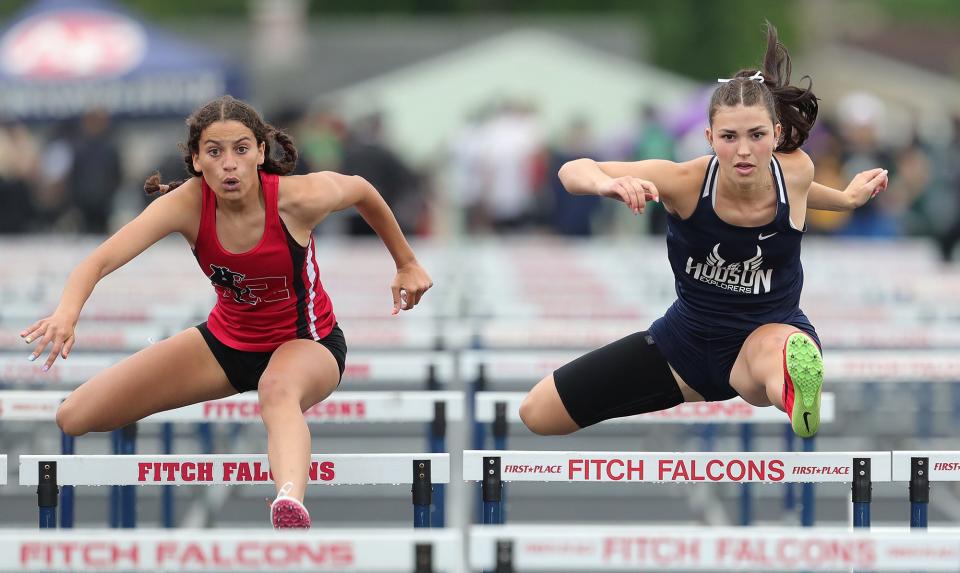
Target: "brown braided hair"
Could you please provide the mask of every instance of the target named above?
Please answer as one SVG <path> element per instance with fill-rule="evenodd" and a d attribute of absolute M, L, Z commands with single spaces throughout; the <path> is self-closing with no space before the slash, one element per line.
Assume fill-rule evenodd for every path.
<path fill-rule="evenodd" d="M 254 134 L 258 145 L 265 143 L 264 162 L 260 167 L 264 172 L 282 175 L 287 175 L 293 172 L 298 158 L 298 152 L 290 136 L 281 130 L 265 122 L 254 108 L 248 104 L 229 95 L 225 95 L 202 106 L 187 118 L 188 139 L 186 144 L 179 144 L 183 153 L 187 172 L 194 177 L 202 175 L 193 168 L 193 156 L 199 153 L 199 143 L 202 132 L 210 125 L 218 121 L 238 121 L 250 129 Z M 186 181 L 182 180 L 161 183 L 160 172 L 156 172 L 144 182 L 144 191 L 149 195 L 169 192 Z"/>
<path fill-rule="evenodd" d="M 790 85 L 791 63 L 788 51 L 779 40 L 776 28 L 767 20 L 767 47 L 761 70 L 753 69 L 739 70 L 731 80 L 720 85 L 714 92 L 709 105 L 709 118 L 711 126 L 718 108 L 722 106 L 735 106 L 741 104 L 745 106 L 762 105 L 766 108 L 774 124 L 781 123 L 782 134 L 775 151 L 788 152 L 796 150 L 806 141 L 818 115 L 818 98 L 811 92 L 812 80 L 808 75 L 801 78 L 809 81 L 806 89 Z M 764 77 L 763 83 L 750 79 L 758 70 Z"/>

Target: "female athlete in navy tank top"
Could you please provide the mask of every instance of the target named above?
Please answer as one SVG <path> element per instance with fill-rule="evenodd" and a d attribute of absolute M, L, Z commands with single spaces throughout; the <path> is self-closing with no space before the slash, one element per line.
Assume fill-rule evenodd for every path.
<path fill-rule="evenodd" d="M 39 341 L 30 358 L 35 360 L 50 345 L 51 351 L 42 370 L 47 370 L 60 355 L 66 360 L 74 344 L 74 329 L 82 307 L 98 281 L 168 234 L 179 231 L 191 246 L 205 276 L 210 280 L 218 297 L 207 321 L 144 349 L 91 378 L 65 400 L 55 416 L 62 431 L 72 436 L 122 427 L 157 412 L 257 389 L 261 416 L 267 430 L 269 464 L 279 492 L 270 509 L 274 528 L 310 527 L 310 519 L 303 502 L 311 454 L 310 433 L 302 413 L 331 394 L 343 374 L 347 347 L 328 296 L 321 285 L 314 255 L 313 228 L 329 214 L 354 206 L 378 234 L 395 260 L 397 272 L 391 287 L 395 313 L 413 308 L 432 284 L 404 237 L 388 205 L 365 179 L 328 172 L 291 176 L 298 154 L 290 137 L 264 122 L 248 104 L 225 96 L 202 107 L 188 119 L 187 168 L 194 178 L 161 186 L 158 174 L 148 180 L 144 189 L 163 194 L 134 219 L 96 249 L 71 273 L 56 311 L 20 333 L 27 343 Z"/>
<path fill-rule="evenodd" d="M 606 419 L 666 409 L 685 401 L 724 400 L 738 395 L 755 406 L 774 406 L 786 412 L 797 435 L 810 437 L 818 430 L 823 368 L 817 333 L 798 305 L 804 276 L 799 255 L 806 209 L 852 210 L 886 187 L 887 171 L 878 168 L 858 174 L 843 192 L 813 182 L 813 162 L 799 149 L 817 117 L 817 100 L 810 90 L 789 85 L 790 59 L 770 24 L 763 70 L 743 70 L 717 88 L 711 100 L 706 136 L 715 154 L 682 163 L 660 160 L 597 163 L 585 158 L 563 165 L 559 175 L 569 193 L 601 195 L 621 200 L 637 214 L 643 213 L 646 200 L 662 201 L 668 213 L 667 252 L 675 278 L 677 301 L 649 328 L 592 352 L 558 369 L 535 385 L 521 406 L 520 416 L 529 428 L 539 434 L 565 434 Z"/>

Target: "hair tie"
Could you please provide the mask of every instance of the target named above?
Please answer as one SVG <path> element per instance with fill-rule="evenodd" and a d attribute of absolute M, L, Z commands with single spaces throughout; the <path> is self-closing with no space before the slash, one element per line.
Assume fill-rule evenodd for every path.
<path fill-rule="evenodd" d="M 761 72 L 757 71 L 752 75 L 745 79 L 758 81 L 760 83 L 764 83 L 765 79 Z M 726 83 L 738 78 L 724 79 L 718 78 L 718 83 Z"/>

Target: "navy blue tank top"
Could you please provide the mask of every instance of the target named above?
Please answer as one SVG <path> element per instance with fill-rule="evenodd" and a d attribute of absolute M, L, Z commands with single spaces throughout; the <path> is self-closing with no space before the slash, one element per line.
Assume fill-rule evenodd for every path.
<path fill-rule="evenodd" d="M 692 215 L 686 219 L 668 216 L 667 242 L 669 259 L 675 278 L 678 299 L 666 314 L 671 318 L 678 318 L 703 332 L 729 328 L 751 330 L 762 324 L 788 322 L 798 313 L 803 279 L 800 251 L 802 232 L 794 227 L 790 219 L 789 201 L 782 169 L 776 158 L 772 158 L 770 167 L 777 200 L 776 215 L 771 223 L 757 227 L 740 227 L 725 222 L 716 214 L 715 207 L 719 170 L 718 159 L 714 156 L 709 163 L 698 203 Z"/>

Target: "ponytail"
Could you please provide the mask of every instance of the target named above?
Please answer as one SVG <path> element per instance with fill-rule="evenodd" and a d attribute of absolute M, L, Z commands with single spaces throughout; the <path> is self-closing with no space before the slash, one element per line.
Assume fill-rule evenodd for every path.
<path fill-rule="evenodd" d="M 818 116 L 818 100 L 812 92 L 812 79 L 808 76 L 801 77 L 809 82 L 806 88 L 790 85 L 791 61 L 788 51 L 779 40 L 776 28 L 767 20 L 767 47 L 761 70 L 753 69 L 740 70 L 731 80 L 725 80 L 715 91 L 711 99 L 709 117 L 711 123 L 718 108 L 722 106 L 749 105 L 764 105 L 774 123 L 780 123 L 782 127 L 781 138 L 775 150 L 788 153 L 798 149 L 806 140 Z"/>
<path fill-rule="evenodd" d="M 283 131 L 269 124 L 266 124 L 267 133 L 265 149 L 265 159 L 261 169 L 266 172 L 281 175 L 288 175 L 294 172 L 298 158 L 298 152 L 291 137 Z M 276 143 L 279 148 L 278 150 L 271 144 L 271 140 Z M 277 153 L 273 153 L 276 149 Z"/>

